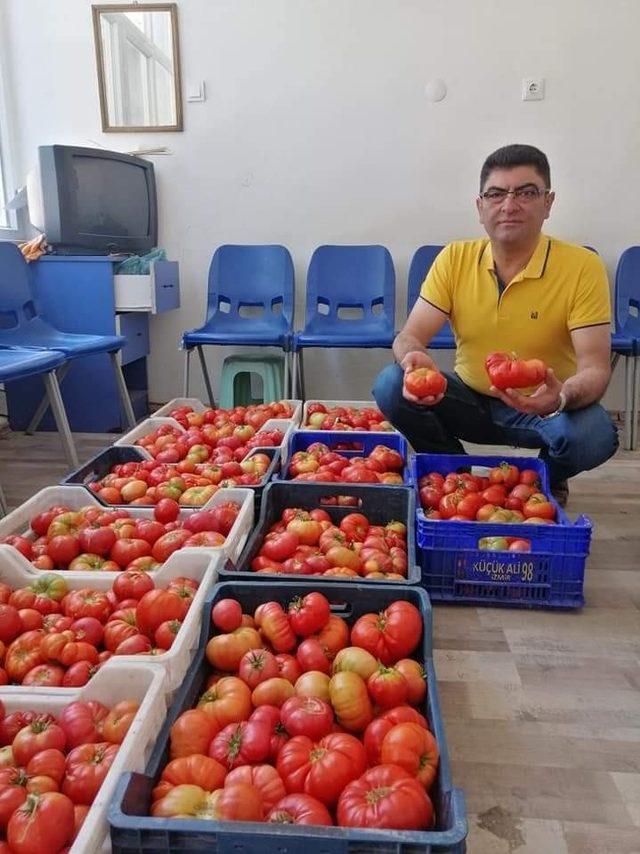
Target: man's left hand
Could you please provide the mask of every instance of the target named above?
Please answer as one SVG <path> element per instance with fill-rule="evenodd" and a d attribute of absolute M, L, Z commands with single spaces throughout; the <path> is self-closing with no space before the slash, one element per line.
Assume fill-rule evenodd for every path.
<path fill-rule="evenodd" d="M 539 386 L 534 393 L 529 396 L 524 395 L 516 389 L 507 389 L 503 391 L 492 386 L 489 392 L 494 396 L 499 398 L 507 405 L 522 413 L 533 414 L 543 417 L 556 411 L 560 402 L 560 393 L 564 385 L 555 376 L 553 369 L 548 368 L 545 383 Z"/>

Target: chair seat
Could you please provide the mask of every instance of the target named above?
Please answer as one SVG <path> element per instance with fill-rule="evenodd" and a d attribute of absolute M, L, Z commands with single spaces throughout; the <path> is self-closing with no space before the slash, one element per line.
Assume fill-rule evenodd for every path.
<path fill-rule="evenodd" d="M 395 337 L 394 332 L 381 333 L 378 327 L 375 331 L 362 331 L 347 333 L 332 333 L 310 332 L 306 331 L 295 333 L 293 344 L 294 350 L 310 347 L 364 348 L 390 348 Z"/>
<path fill-rule="evenodd" d="M 101 353 L 118 351 L 126 344 L 126 340 L 123 336 L 67 333 L 57 330 L 52 327 L 44 328 L 28 329 L 24 326 L 13 335 L 2 335 L 2 344 L 13 349 L 18 348 L 53 350 L 62 352 L 69 359 Z"/>
<path fill-rule="evenodd" d="M 236 326 L 233 330 L 211 330 L 206 326 L 183 333 L 183 347 L 188 348 L 200 345 L 227 345 L 260 346 L 271 346 L 289 349 L 291 335 L 287 331 L 275 332 L 272 326 L 267 329 L 262 329 L 257 324 L 245 330 Z"/>
<path fill-rule="evenodd" d="M 14 349 L 0 349 L 0 382 L 8 382 L 51 371 L 64 363 L 65 359 L 61 353 L 38 350 L 22 349 L 12 348 Z"/>

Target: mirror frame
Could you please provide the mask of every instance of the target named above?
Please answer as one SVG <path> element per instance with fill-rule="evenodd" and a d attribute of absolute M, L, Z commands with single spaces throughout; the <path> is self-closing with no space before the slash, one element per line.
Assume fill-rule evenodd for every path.
<path fill-rule="evenodd" d="M 132 3 L 123 4 L 92 5 L 93 28 L 98 78 L 98 83 L 102 129 L 106 133 L 118 133 L 147 132 L 151 133 L 179 131 L 183 131 L 183 117 L 181 87 L 180 62 L 177 9 L 177 3 Z M 100 21 L 100 17 L 103 12 L 122 12 L 124 11 L 158 11 L 169 12 L 171 16 L 172 36 L 172 55 L 174 67 L 174 90 L 176 106 L 176 123 L 172 125 L 136 126 L 113 126 L 109 122 L 104 71 L 104 57 Z"/>

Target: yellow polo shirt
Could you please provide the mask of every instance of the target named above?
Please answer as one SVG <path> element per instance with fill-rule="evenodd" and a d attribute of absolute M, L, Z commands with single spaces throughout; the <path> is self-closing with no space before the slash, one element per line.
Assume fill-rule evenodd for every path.
<path fill-rule="evenodd" d="M 541 358 L 563 382 L 576 371 L 576 360 L 570 332 L 580 328 L 609 323 L 611 317 L 609 285 L 604 264 L 597 254 L 585 248 L 542 235 L 526 268 L 511 280 L 500 296 L 489 238 L 451 243 L 437 256 L 421 288 L 420 296 L 448 315 L 456 342 L 455 370 L 464 382 L 479 393 L 487 394 L 490 384 L 484 365 L 486 356 L 492 351 L 512 351 L 522 358 Z"/>

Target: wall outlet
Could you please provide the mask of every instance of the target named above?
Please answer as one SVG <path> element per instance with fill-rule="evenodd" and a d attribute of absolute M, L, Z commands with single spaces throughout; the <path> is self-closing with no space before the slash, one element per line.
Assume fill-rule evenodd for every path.
<path fill-rule="evenodd" d="M 545 80 L 541 77 L 522 78 L 522 100 L 524 101 L 543 100 L 545 96 Z"/>

